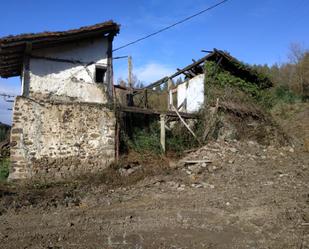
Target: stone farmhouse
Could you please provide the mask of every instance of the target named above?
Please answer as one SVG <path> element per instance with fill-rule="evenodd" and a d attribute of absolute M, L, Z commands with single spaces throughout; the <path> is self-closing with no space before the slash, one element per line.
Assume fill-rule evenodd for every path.
<path fill-rule="evenodd" d="M 16 97 L 13 110 L 13 117 L 10 142 L 11 150 L 11 172 L 8 179 L 34 179 L 55 180 L 77 175 L 97 172 L 109 166 L 113 161 L 119 157 L 120 139 L 120 129 L 125 132 L 128 128 L 125 119 L 133 117 L 130 113 L 160 117 L 161 128 L 160 141 L 163 151 L 165 151 L 165 127 L 168 120 L 179 120 L 194 134 L 185 120 L 195 118 L 198 111 L 204 106 L 206 86 L 205 81 L 206 70 L 204 65 L 207 61 L 215 63 L 216 67 L 226 71 L 233 75 L 253 84 L 257 84 L 261 88 L 269 88 L 273 83 L 266 77 L 261 77 L 255 70 L 221 50 L 206 51 L 207 55 L 174 73 L 140 89 L 113 84 L 113 40 L 119 31 L 119 25 L 111 21 L 62 32 L 46 32 L 34 34 L 25 34 L 0 38 L 0 76 L 6 78 L 20 75 L 21 81 L 21 95 Z M 157 106 L 151 106 L 151 94 L 162 94 L 162 91 L 156 92 L 156 88 L 161 89 L 161 85 L 167 83 L 166 103 L 160 101 Z M 176 85 L 172 82 L 179 76 L 184 77 L 184 81 Z"/>
<path fill-rule="evenodd" d="M 16 97 L 13 110 L 13 117 L 11 133 L 11 159 L 12 167 L 9 179 L 56 179 L 88 172 L 94 172 L 108 166 L 115 159 L 115 114 L 112 109 L 113 89 L 113 80 L 112 45 L 114 36 L 119 32 L 119 25 L 111 21 L 62 32 L 47 32 L 4 37 L 0 39 L 0 76 L 6 78 L 20 75 L 22 88 L 21 95 Z"/>

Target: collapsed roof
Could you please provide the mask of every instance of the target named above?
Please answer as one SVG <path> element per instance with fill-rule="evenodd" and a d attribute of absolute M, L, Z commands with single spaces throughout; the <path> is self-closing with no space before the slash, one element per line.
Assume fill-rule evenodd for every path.
<path fill-rule="evenodd" d="M 112 21 L 105 22 L 89 26 L 85 26 L 78 29 L 74 29 L 66 31 L 49 32 L 33 33 L 23 34 L 12 36 L 7 36 L 0 39 L 0 76 L 4 78 L 21 75 L 24 54 L 26 53 L 27 44 L 31 44 L 32 50 L 54 46 L 65 43 L 69 42 L 82 40 L 92 38 L 96 38 L 106 34 L 116 35 L 119 31 L 119 25 Z"/>
<path fill-rule="evenodd" d="M 220 64 L 221 67 L 232 74 L 249 82 L 253 83 L 257 85 L 261 88 L 268 88 L 272 86 L 272 83 L 270 79 L 264 75 L 258 73 L 255 69 L 248 65 L 240 61 L 233 57 L 229 54 L 220 50 L 214 49 L 215 50 L 211 53 L 209 55 L 208 61 L 213 61 Z"/>
<path fill-rule="evenodd" d="M 247 81 L 257 85 L 262 89 L 271 87 L 272 83 L 270 79 L 264 75 L 259 74 L 257 71 L 250 66 L 238 60 L 227 53 L 221 50 L 214 49 L 213 51 L 209 51 L 208 50 L 209 54 L 202 58 L 196 61 L 193 60 L 193 63 L 187 66 L 182 69 L 177 69 L 178 71 L 169 77 L 165 77 L 147 86 L 147 88 L 152 88 L 162 84 L 162 83 L 166 82 L 169 78 L 173 78 L 178 76 L 182 74 L 187 78 L 192 78 L 195 76 L 204 72 L 204 63 L 207 61 L 212 61 L 218 64 L 220 67 L 234 75 Z"/>

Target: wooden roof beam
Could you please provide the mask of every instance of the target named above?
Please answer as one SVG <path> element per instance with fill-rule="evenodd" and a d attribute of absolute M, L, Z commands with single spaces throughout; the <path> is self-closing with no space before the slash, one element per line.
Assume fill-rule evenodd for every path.
<path fill-rule="evenodd" d="M 213 52 L 205 56 L 193 63 L 187 66 L 179 71 L 168 77 L 167 76 L 145 87 L 146 88 L 152 88 L 158 85 L 160 85 L 167 81 L 168 78 L 172 78 L 171 79 L 196 66 L 202 63 L 210 57 L 216 52 L 214 50 Z"/>

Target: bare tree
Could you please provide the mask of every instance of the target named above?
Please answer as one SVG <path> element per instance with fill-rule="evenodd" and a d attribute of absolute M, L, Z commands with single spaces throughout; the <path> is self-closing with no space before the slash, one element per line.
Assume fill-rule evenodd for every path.
<path fill-rule="evenodd" d="M 288 57 L 291 63 L 296 64 L 297 64 L 303 59 L 305 52 L 305 50 L 303 46 L 299 43 L 293 42 L 295 43 L 291 43 L 289 47 L 289 52 Z"/>
<path fill-rule="evenodd" d="M 290 51 L 288 56 L 290 61 L 290 64 L 292 64 L 289 69 L 289 81 L 290 89 L 298 93 L 299 94 L 304 96 L 307 88 L 308 81 L 309 59 L 309 50 L 304 48 L 301 44 L 297 43 L 292 43 L 290 46 Z"/>

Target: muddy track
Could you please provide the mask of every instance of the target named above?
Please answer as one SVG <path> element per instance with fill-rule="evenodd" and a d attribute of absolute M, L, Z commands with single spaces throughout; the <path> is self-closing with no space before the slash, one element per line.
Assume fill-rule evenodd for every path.
<path fill-rule="evenodd" d="M 206 165 L 186 165 L 182 163 L 170 162 L 170 168 L 167 172 L 163 161 L 161 167 L 152 165 L 152 170 L 148 172 L 146 163 L 127 176 L 120 176 L 117 169 L 113 169 L 114 182 L 106 182 L 106 176 L 94 182 L 78 181 L 47 186 L 1 186 L 0 247 L 5 248 L 298 248 L 309 248 L 309 211 L 308 166 L 309 154 L 288 147 L 278 148 L 262 146 L 252 142 L 246 143 L 233 142 L 229 143 L 222 142 L 211 144 L 186 156 L 183 160 L 209 157 L 212 162 Z"/>

